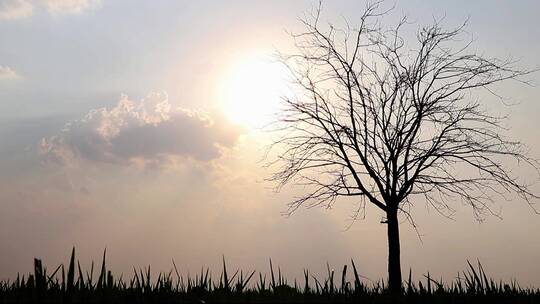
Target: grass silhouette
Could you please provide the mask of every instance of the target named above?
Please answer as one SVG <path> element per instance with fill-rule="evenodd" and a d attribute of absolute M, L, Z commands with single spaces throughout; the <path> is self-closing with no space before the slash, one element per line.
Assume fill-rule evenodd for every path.
<path fill-rule="evenodd" d="M 231 276 L 224 257 L 221 273 L 218 278 L 213 278 L 209 268 L 201 269 L 200 273 L 194 276 L 181 276 L 173 260 L 173 268 L 167 273 L 159 273 L 157 277 L 152 277 L 150 267 L 143 269 L 134 268 L 132 277 L 126 280 L 122 275 L 115 277 L 107 267 L 105 250 L 98 277 L 94 276 L 94 262 L 89 271 L 83 271 L 73 249 L 66 272 L 64 264 L 59 265 L 50 275 L 40 259 L 34 259 L 34 272 L 25 276 L 17 275 L 17 279 L 0 282 L 0 303 L 382 303 L 540 303 L 540 289 L 522 288 L 517 282 L 505 283 L 488 278 L 480 262 L 475 268 L 468 260 L 468 268 L 459 274 L 457 278 L 448 284 L 433 278 L 429 273 L 423 277 L 426 279 L 413 283 L 411 270 L 404 284 L 404 294 L 400 297 L 396 297 L 389 293 L 384 281 L 380 281 L 367 284 L 362 281 L 353 260 L 351 260 L 353 280 L 347 280 L 348 265 L 344 265 L 340 273 L 336 274 L 327 264 L 328 274 L 323 278 L 317 278 L 305 269 L 303 282 L 299 284 L 295 279 L 291 285 L 282 274 L 280 267 L 276 269 L 271 260 L 269 264 L 270 275 L 254 271 L 246 273 L 237 269 Z"/>

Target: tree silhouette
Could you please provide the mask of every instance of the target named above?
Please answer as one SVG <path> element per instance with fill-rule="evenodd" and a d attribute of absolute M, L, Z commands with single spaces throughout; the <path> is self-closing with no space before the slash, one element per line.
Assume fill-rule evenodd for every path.
<path fill-rule="evenodd" d="M 304 32 L 293 35 L 297 53 L 279 56 L 291 71 L 296 89 L 294 97 L 284 98 L 285 108 L 274 125 L 280 135 L 270 147 L 280 155 L 270 164 L 275 168 L 270 180 L 277 182 L 278 188 L 290 183 L 306 186 L 307 193 L 289 203 L 290 214 L 302 205 L 330 207 L 339 197 L 356 197 L 359 202 L 359 212 L 365 211 L 365 204 L 370 203 L 378 207 L 385 215 L 382 223 L 387 224 L 388 253 L 388 281 L 390 290 L 399 293 L 402 289 L 398 215 L 405 217 L 414 225 L 410 210 L 414 198 L 422 198 L 444 216 L 452 216 L 451 201 L 460 200 L 471 206 L 477 219 L 492 212 L 490 205 L 496 197 L 515 193 L 531 205 L 539 196 L 531 191 L 530 186 L 514 176 L 508 166 L 508 159 L 529 165 L 538 173 L 538 162 L 527 156 L 521 143 L 501 135 L 506 117 L 488 114 L 473 93 L 483 88 L 499 99 L 491 86 L 509 79 L 527 83 L 522 77 L 534 71 L 516 68 L 514 60 L 485 57 L 472 50 L 471 41 L 462 39 L 465 24 L 450 30 L 444 29 L 439 20 L 417 30 L 415 39 L 404 39 L 403 28 L 409 24 L 405 17 L 392 28 L 383 28 L 381 21 L 388 11 L 382 10 L 379 1 L 368 5 L 354 28 L 347 23 L 343 28 L 320 25 L 320 7 L 303 19 Z"/>

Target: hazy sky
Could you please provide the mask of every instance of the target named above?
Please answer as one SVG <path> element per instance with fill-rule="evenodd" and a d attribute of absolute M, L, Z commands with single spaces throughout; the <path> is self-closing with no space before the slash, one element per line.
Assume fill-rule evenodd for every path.
<path fill-rule="evenodd" d="M 299 277 L 304 266 L 319 272 L 327 261 L 336 268 L 353 257 L 366 277 L 378 279 L 386 276 L 386 227 L 380 223 L 381 213 L 370 207 L 367 217 L 346 230 L 354 205 L 349 201 L 338 202 L 333 210 L 303 209 L 288 219 L 280 215 L 298 188 L 274 194 L 264 179 L 269 173 L 259 163 L 266 142 L 255 126 L 264 121 L 284 88 L 282 70 L 266 58 L 276 50 L 290 50 L 291 40 L 287 32 L 299 29 L 298 17 L 313 6 L 314 1 L 50 0 L 0 0 L 0 280 L 31 269 L 33 256 L 42 257 L 50 268 L 67 259 L 71 246 L 76 246 L 86 267 L 107 246 L 110 265 L 114 271 L 130 273 L 130 267 L 151 264 L 154 270 L 169 270 L 173 257 L 182 270 L 196 271 L 202 265 L 217 266 L 223 253 L 234 267 L 264 269 L 269 256 L 290 276 Z M 473 219 L 471 210 L 456 201 L 456 220 L 447 220 L 420 202 L 414 207 L 422 241 L 405 221 L 402 226 L 402 262 L 404 273 L 411 267 L 418 274 L 426 271 L 449 280 L 466 267 L 466 260 L 481 260 L 490 276 L 540 286 L 540 218 L 524 203 L 518 200 L 495 204 L 495 210 L 502 208 L 503 221 L 493 217 L 480 224 Z M 520 57 L 520 65 L 531 68 L 540 66 L 540 1 L 439 1 L 401 0 L 388 20 L 389 24 L 405 13 L 420 25 L 442 16 L 450 27 L 470 18 L 468 29 L 475 39 L 475 48 L 487 55 Z M 497 100 L 484 95 L 483 102 L 489 110 L 511 114 L 508 134 L 528 144 L 532 157 L 540 157 L 539 88 L 510 83 L 497 88 L 499 93 L 519 103 L 506 111 Z M 323 20 L 339 23 L 344 16 L 353 24 L 364 6 L 363 1 L 335 1 L 325 1 Z M 540 192 L 539 176 L 530 175 L 534 190 Z M 530 77 L 540 86 L 539 72 Z"/>

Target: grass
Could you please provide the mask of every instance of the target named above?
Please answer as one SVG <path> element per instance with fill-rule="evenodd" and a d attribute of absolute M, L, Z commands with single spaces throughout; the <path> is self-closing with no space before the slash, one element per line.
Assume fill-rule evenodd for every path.
<path fill-rule="evenodd" d="M 389 294 L 383 281 L 367 284 L 362 281 L 355 264 L 351 259 L 350 267 L 346 265 L 337 273 L 327 265 L 328 272 L 325 278 L 317 278 L 306 269 L 302 282 L 295 280 L 291 283 L 281 274 L 281 269 L 269 262 L 269 273 L 236 270 L 235 273 L 228 271 L 225 258 L 219 277 L 213 278 L 208 268 L 202 269 L 200 273 L 194 276 L 181 276 L 173 260 L 173 268 L 168 272 L 152 276 L 150 267 L 143 269 L 134 269 L 130 278 L 114 275 L 107 268 L 105 250 L 99 271 L 95 271 L 93 261 L 90 270 L 83 271 L 75 255 L 74 247 L 67 268 L 62 263 L 49 273 L 40 259 L 34 259 L 34 272 L 25 276 L 17 275 L 17 279 L 0 282 L 0 303 L 382 303 L 540 303 L 540 289 L 521 288 L 515 281 L 509 283 L 497 282 L 488 278 L 480 262 L 475 266 L 469 262 L 466 270 L 460 273 L 455 280 L 447 284 L 432 277 L 429 273 L 417 282 L 412 282 L 412 274 L 409 270 L 408 278 L 404 283 L 404 292 L 402 296 L 396 297 Z M 348 273 L 352 273 L 352 282 L 348 278 Z"/>

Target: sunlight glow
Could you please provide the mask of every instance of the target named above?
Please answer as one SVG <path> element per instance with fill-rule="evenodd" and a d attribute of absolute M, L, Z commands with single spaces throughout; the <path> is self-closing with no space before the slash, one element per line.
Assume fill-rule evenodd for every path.
<path fill-rule="evenodd" d="M 279 109 L 279 105 L 283 96 L 286 95 L 288 81 L 286 68 L 278 63 L 273 61 L 267 56 L 252 56 L 238 61 L 227 71 L 221 85 L 219 92 L 220 105 L 227 118 L 234 122 L 248 127 L 255 128 L 262 127 L 272 121 L 273 116 Z"/>

